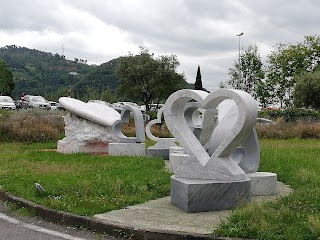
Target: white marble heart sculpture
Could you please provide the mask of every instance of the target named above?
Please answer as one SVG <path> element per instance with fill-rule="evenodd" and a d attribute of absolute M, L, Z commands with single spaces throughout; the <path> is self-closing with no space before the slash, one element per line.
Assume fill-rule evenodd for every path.
<path fill-rule="evenodd" d="M 157 114 L 157 118 L 149 122 L 146 127 L 146 134 L 151 140 L 156 141 L 156 144 L 153 146 L 156 148 L 169 148 L 176 145 L 174 142 L 176 141 L 175 138 L 162 138 L 155 136 L 151 133 L 151 127 L 155 124 L 161 124 L 162 122 L 162 114 L 163 116 L 164 107 L 163 107 L 159 109 Z"/>
<path fill-rule="evenodd" d="M 184 149 L 189 156 L 180 166 L 175 169 L 175 177 L 180 178 L 191 178 L 224 181 L 231 181 L 246 180 L 246 173 L 230 158 L 231 153 L 240 145 L 243 140 L 247 138 L 256 123 L 257 113 L 257 106 L 255 100 L 247 93 L 239 90 L 221 89 L 209 94 L 203 91 L 185 89 L 173 93 L 167 100 L 164 108 L 164 118 L 169 129 L 173 135 Z M 184 112 L 185 106 L 190 100 L 194 100 L 200 104 L 200 107 L 210 112 L 214 112 L 218 105 L 226 99 L 231 99 L 235 101 L 238 108 L 239 113 L 235 124 L 230 131 L 211 155 L 208 154 L 206 150 L 190 129 L 185 119 Z"/>
<path fill-rule="evenodd" d="M 134 106 L 127 106 L 122 110 L 121 115 L 121 119 L 114 122 L 113 126 L 112 127 L 113 134 L 119 139 L 121 143 L 141 143 L 145 141 L 144 125 L 143 116 L 139 108 Z M 130 115 L 131 114 L 133 114 L 135 126 L 136 137 L 129 137 L 124 135 L 121 128 L 123 123 L 129 123 Z"/>
<path fill-rule="evenodd" d="M 209 156 L 213 153 L 220 144 L 220 143 L 226 136 L 230 131 L 235 124 L 237 120 L 239 112 L 237 106 L 235 102 L 231 100 L 224 100 L 218 107 L 218 120 L 219 124 L 215 127 L 211 137 L 210 141 L 207 145 Z M 256 172 L 259 166 L 260 158 L 260 148 L 258 139 L 255 127 L 254 126 L 247 138 L 243 140 L 239 147 L 234 150 L 230 157 L 238 164 L 245 173 L 251 173 Z"/>

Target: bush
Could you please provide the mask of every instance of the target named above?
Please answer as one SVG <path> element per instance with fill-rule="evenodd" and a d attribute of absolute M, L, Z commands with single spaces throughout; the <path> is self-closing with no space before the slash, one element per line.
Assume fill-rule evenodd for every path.
<path fill-rule="evenodd" d="M 157 111 L 147 111 L 146 114 L 150 116 L 150 120 L 153 120 L 157 118 Z"/>
<path fill-rule="evenodd" d="M 264 110 L 260 112 L 259 113 L 259 117 L 263 118 L 267 118 L 272 120 L 276 120 L 280 118 L 287 122 L 293 122 L 297 121 L 310 122 L 319 121 L 320 119 L 320 113 L 319 111 L 303 109 L 293 108 L 287 108 L 289 109 L 279 110 Z"/>
<path fill-rule="evenodd" d="M 278 139 L 285 139 L 296 138 L 305 139 L 310 138 L 319 139 L 320 137 L 320 123 L 308 122 L 310 123 L 304 122 L 286 122 L 282 119 L 279 119 L 276 123 L 272 124 L 258 124 L 257 127 L 257 131 L 259 138 Z"/>
<path fill-rule="evenodd" d="M 63 116 L 64 112 L 58 111 L 48 111 L 37 109 L 24 109 L 26 110 L 14 111 L 3 115 L 0 119 L 0 130 L 1 136 L 0 141 L 10 141 L 30 143 L 35 142 L 43 142 L 57 140 L 60 138 L 64 131 L 64 125 Z"/>

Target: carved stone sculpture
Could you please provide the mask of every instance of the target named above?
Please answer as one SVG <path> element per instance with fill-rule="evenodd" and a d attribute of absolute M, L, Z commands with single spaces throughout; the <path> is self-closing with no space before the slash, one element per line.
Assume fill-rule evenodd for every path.
<path fill-rule="evenodd" d="M 146 135 L 152 140 L 157 142 L 154 146 L 148 147 L 147 151 L 147 155 L 150 156 L 155 157 L 159 157 L 163 159 L 169 159 L 169 151 L 170 147 L 176 146 L 175 142 L 175 138 L 162 138 L 154 136 L 151 132 L 151 127 L 156 124 L 161 124 L 162 115 L 163 115 L 164 108 L 163 107 L 158 110 L 157 117 L 157 119 L 155 119 L 149 122 L 146 127 Z"/>
<path fill-rule="evenodd" d="M 64 117 L 65 127 L 65 138 L 58 141 L 57 148 L 57 152 L 68 153 L 86 152 L 103 153 L 108 153 L 109 149 L 109 143 L 114 142 L 119 142 L 119 140 L 112 132 L 112 124 L 116 121 L 120 119 L 120 114 L 110 107 L 97 103 L 85 103 L 76 99 L 65 97 L 59 98 L 59 102 L 69 113 Z"/>
<path fill-rule="evenodd" d="M 234 207 L 238 204 L 239 199 L 250 200 L 250 179 L 248 179 L 245 172 L 232 160 L 231 155 L 234 151 L 250 134 L 256 122 L 257 114 L 256 102 L 248 93 L 237 90 L 222 89 L 209 94 L 203 91 L 191 90 L 181 90 L 174 93 L 168 98 L 165 105 L 164 114 L 165 120 L 170 131 L 184 149 L 186 156 L 180 156 L 180 166 L 175 166 L 174 175 L 171 179 L 171 198 L 172 204 L 187 212 L 209 211 L 227 209 Z M 212 136 L 209 141 L 208 136 L 202 142 L 198 140 L 191 130 L 186 121 L 184 113 L 186 104 L 191 100 L 197 102 L 201 108 L 212 113 L 216 111 L 217 106 L 226 99 L 230 99 L 234 100 L 238 108 L 239 113 L 233 125 L 222 139 L 219 135 L 220 142 L 216 144 L 212 148 L 212 138 L 214 138 L 214 130 L 220 124 L 225 124 L 222 122 L 215 122 L 214 118 L 208 123 L 207 130 Z M 210 154 L 208 154 L 204 145 L 208 139 Z"/>
<path fill-rule="evenodd" d="M 144 140 L 145 142 L 144 124 L 143 115 L 138 107 L 131 106 L 127 106 L 122 110 L 121 115 L 121 119 L 114 122 L 112 128 L 114 135 L 118 137 L 120 141 L 119 143 L 110 143 L 109 148 L 109 155 L 117 156 L 121 155 L 138 156 L 145 156 L 145 147 Z M 132 115 L 134 120 L 136 136 L 132 137 L 125 136 L 122 132 L 121 127 L 123 123 L 128 123 L 129 121 L 130 115 Z"/>

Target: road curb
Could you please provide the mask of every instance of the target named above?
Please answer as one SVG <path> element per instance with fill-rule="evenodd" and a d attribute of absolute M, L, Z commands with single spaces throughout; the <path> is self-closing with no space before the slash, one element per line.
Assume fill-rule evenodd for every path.
<path fill-rule="evenodd" d="M 35 212 L 39 216 L 54 222 L 61 224 L 75 226 L 81 226 L 87 228 L 92 231 L 103 232 L 112 236 L 123 239 L 164 240 L 242 240 L 239 238 L 230 238 L 216 237 L 208 235 L 194 234 L 179 232 L 172 231 L 162 230 L 139 229 L 111 223 L 108 223 L 101 220 L 98 220 L 61 211 L 57 211 L 18 197 L 14 196 L 9 193 L 0 190 L 0 200 L 9 202 L 14 203 L 20 206 L 25 208 L 30 211 Z"/>

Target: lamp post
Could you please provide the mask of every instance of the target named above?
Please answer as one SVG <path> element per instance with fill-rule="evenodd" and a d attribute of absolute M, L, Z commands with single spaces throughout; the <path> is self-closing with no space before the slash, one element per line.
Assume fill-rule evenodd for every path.
<path fill-rule="evenodd" d="M 241 76 L 241 70 L 240 69 L 241 65 L 240 56 L 240 46 L 241 48 L 240 44 L 240 40 L 241 36 L 245 33 L 242 32 L 239 34 L 236 35 L 239 37 L 239 55 L 238 59 L 239 69 L 239 80 Z"/>

